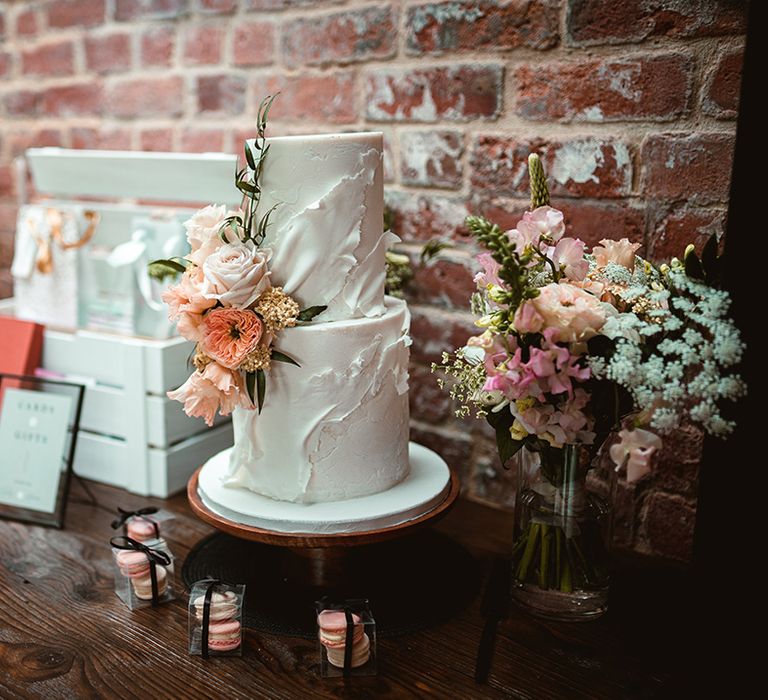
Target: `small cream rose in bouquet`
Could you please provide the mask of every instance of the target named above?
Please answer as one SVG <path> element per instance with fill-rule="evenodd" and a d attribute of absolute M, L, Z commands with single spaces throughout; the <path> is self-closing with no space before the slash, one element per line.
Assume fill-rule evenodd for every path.
<path fill-rule="evenodd" d="M 236 173 L 236 187 L 244 194 L 241 209 L 228 212 L 225 206 L 210 205 L 195 213 L 185 224 L 191 251 L 186 257 L 150 262 L 150 274 L 158 278 L 181 273 L 181 280 L 163 293 L 163 299 L 169 307 L 169 319 L 176 321 L 179 334 L 196 344 L 191 360 L 195 370 L 184 384 L 167 396 L 183 403 L 187 415 L 204 418 L 210 427 L 216 414 L 228 415 L 237 407 L 261 410 L 265 399 L 267 374 L 272 362 L 299 363 L 276 348 L 282 330 L 315 318 L 326 306 L 314 306 L 301 311 L 298 303 L 280 288 L 272 285 L 269 265 L 272 251 L 262 246 L 272 210 L 259 215 L 257 211 L 261 192 L 259 183 L 269 150 L 265 135 L 268 112 L 274 97 L 267 97 L 259 108 L 255 153 L 245 144 L 246 167 Z"/>
<path fill-rule="evenodd" d="M 717 288 L 717 241 L 712 237 L 699 257 L 690 245 L 683 259 L 657 266 L 637 255 L 639 243 L 606 238 L 590 252 L 580 239 L 566 236 L 563 214 L 549 205 L 549 194 L 540 160 L 533 154 L 529 160 L 533 205 L 513 230 L 505 231 L 480 216 L 466 220 L 471 235 L 487 250 L 476 257 L 481 269 L 471 304 L 480 332 L 432 370 L 453 376 L 451 395 L 461 403 L 458 414 L 474 413 L 492 424 L 503 464 L 516 454 L 533 457 L 535 475 L 520 490 L 517 507 L 530 513 L 525 522 L 519 522 L 514 548 L 514 573 L 518 585 L 569 593 L 607 586 L 607 573 L 587 517 L 590 503 L 582 488 L 588 467 L 607 438 L 606 452 L 631 483 L 648 473 L 663 436 L 686 424 L 694 423 L 713 435 L 727 435 L 734 426 L 722 413 L 723 405 L 744 395 L 745 384 L 734 370 L 744 350 L 738 331 L 728 316 L 729 294 Z"/>

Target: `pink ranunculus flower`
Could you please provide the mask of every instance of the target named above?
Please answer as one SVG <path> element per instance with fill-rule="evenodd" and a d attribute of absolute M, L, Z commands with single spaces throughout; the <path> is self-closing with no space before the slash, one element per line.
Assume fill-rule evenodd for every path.
<path fill-rule="evenodd" d="M 262 293 L 271 287 L 268 265 L 272 252 L 269 248 L 257 248 L 251 241 L 244 243 L 238 241 L 223 245 L 207 258 L 203 265 L 203 295 L 208 299 L 220 302 L 223 306 L 244 309 L 252 305 Z"/>
<path fill-rule="evenodd" d="M 217 308 L 210 311 L 203 317 L 202 336 L 200 347 L 204 353 L 226 368 L 231 369 L 236 369 L 250 353 L 255 350 L 263 336 L 263 323 L 256 313 L 250 310 L 231 308 Z"/>
<path fill-rule="evenodd" d="M 548 284 L 541 288 L 539 296 L 523 302 L 517 310 L 514 319 L 514 326 L 519 333 L 538 333 L 548 329 L 554 329 L 551 338 L 557 342 L 578 342 L 585 341 L 597 334 L 606 319 L 605 312 L 599 300 L 584 290 L 571 284 L 561 282 Z"/>
<path fill-rule="evenodd" d="M 604 239 L 599 242 L 603 245 L 593 247 L 593 253 L 597 267 L 604 267 L 610 263 L 615 263 L 633 271 L 635 266 L 635 253 L 642 246 L 638 243 L 632 243 L 626 237 L 618 241 L 608 239 Z"/>
<path fill-rule="evenodd" d="M 210 255 L 224 243 L 219 235 L 219 230 L 223 221 L 228 215 L 225 205 L 209 205 L 198 211 L 183 224 L 187 232 L 187 238 L 191 248 L 191 253 L 186 258 L 201 267 L 206 258 Z"/>
<path fill-rule="evenodd" d="M 216 362 L 212 362 L 207 365 L 203 371 L 195 371 L 179 389 L 166 393 L 170 399 L 179 401 L 184 404 L 184 412 L 191 417 L 202 417 L 209 427 L 213 425 L 213 421 L 217 410 L 224 416 L 229 415 L 237 406 L 250 407 L 250 402 L 244 389 L 241 375 L 223 367 Z"/>
<path fill-rule="evenodd" d="M 581 240 L 564 237 L 558 241 L 552 253 L 552 260 L 564 273 L 567 278 L 574 281 L 580 281 L 585 278 L 589 269 L 589 263 L 584 257 L 585 244 Z"/>
<path fill-rule="evenodd" d="M 175 320 L 182 314 L 186 313 L 199 315 L 216 304 L 215 300 L 204 297 L 202 291 L 202 281 L 199 268 L 193 266 L 187 269 L 182 275 L 180 282 L 176 285 L 171 286 L 164 290 L 161 295 L 162 300 L 169 306 L 169 320 Z"/>
<path fill-rule="evenodd" d="M 482 266 L 483 270 L 475 275 L 474 282 L 480 290 L 485 290 L 490 286 L 503 286 L 498 276 L 500 265 L 493 258 L 490 253 L 482 253 L 476 256 L 477 262 Z"/>

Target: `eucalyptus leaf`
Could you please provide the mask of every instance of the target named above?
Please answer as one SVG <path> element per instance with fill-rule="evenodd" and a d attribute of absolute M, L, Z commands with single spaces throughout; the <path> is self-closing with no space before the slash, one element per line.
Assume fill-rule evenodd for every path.
<path fill-rule="evenodd" d="M 259 413 L 261 413 L 264 404 L 266 389 L 266 376 L 263 369 L 258 369 L 256 372 L 257 396 Z"/>
<path fill-rule="evenodd" d="M 256 166 L 253 155 L 251 149 L 246 140 L 244 148 L 244 152 L 247 164 L 253 170 L 255 170 Z"/>
<path fill-rule="evenodd" d="M 147 271 L 150 277 L 161 281 L 166 278 L 174 276 L 185 271 L 187 266 L 173 259 L 161 259 L 152 261 L 148 264 Z"/>
<path fill-rule="evenodd" d="M 306 322 L 310 321 L 315 317 L 327 309 L 327 305 L 319 305 L 315 306 L 309 307 L 299 312 L 297 320 L 301 322 Z"/>
<path fill-rule="evenodd" d="M 240 181 L 235 185 L 240 191 L 250 195 L 254 195 L 259 191 L 255 186 L 244 181 Z"/>
<path fill-rule="evenodd" d="M 256 401 L 255 390 L 255 382 L 256 376 L 255 372 L 245 372 L 245 383 L 247 392 L 251 402 L 255 405 Z"/>
<path fill-rule="evenodd" d="M 500 459 L 503 465 L 520 450 L 525 441 L 515 440 L 511 437 L 510 429 L 514 421 L 514 417 L 509 410 L 502 410 L 497 413 L 489 412 L 486 417 L 490 425 L 495 429 L 497 445 Z"/>
<path fill-rule="evenodd" d="M 266 235 L 266 228 L 268 227 L 269 223 L 270 216 L 279 205 L 280 204 L 276 204 L 266 212 L 266 213 L 261 219 L 258 224 L 256 233 L 254 237 L 259 245 L 262 242 Z"/>
<path fill-rule="evenodd" d="M 280 362 L 291 364 L 299 367 L 301 366 L 297 361 L 286 354 L 280 351 L 273 349 L 271 353 L 271 359 L 275 361 Z"/>

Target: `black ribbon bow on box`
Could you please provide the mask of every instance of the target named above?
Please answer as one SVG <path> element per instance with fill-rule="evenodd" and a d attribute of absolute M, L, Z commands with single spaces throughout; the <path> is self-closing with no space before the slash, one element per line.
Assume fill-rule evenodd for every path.
<path fill-rule="evenodd" d="M 123 535 L 127 537 L 127 521 L 134 517 L 140 518 L 152 524 L 155 532 L 155 538 L 159 538 L 160 534 L 159 527 L 156 521 L 145 516 L 154 514 L 158 512 L 158 508 L 151 506 L 132 511 L 128 511 L 118 507 L 119 517 L 112 521 L 111 525 L 112 529 L 117 529 L 123 526 Z"/>
<path fill-rule="evenodd" d="M 151 548 L 127 536 L 118 536 L 110 539 L 111 546 L 118 549 L 132 551 L 130 550 L 141 552 L 145 554 L 150 565 L 150 572 L 152 596 L 152 607 L 157 606 L 159 597 L 158 594 L 158 582 L 156 568 L 158 564 L 165 568 L 171 565 L 171 558 L 167 553 Z"/>
<path fill-rule="evenodd" d="M 316 605 L 318 614 L 327 610 L 344 612 L 346 625 L 343 669 L 342 670 L 345 677 L 349 676 L 351 671 L 351 664 L 354 628 L 353 610 L 361 612 L 368 615 L 370 612 L 368 599 L 348 599 L 340 603 L 329 602 L 325 597 L 316 602 Z"/>

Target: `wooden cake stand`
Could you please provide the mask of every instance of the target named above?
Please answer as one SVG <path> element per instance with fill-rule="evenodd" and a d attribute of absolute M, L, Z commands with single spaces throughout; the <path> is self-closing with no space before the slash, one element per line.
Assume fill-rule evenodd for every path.
<path fill-rule="evenodd" d="M 380 630 L 387 634 L 423 627 L 426 621 L 440 621 L 452 610 L 468 602 L 467 595 L 476 589 L 477 568 L 469 555 L 451 540 L 424 527 L 445 516 L 455 502 L 460 490 L 459 478 L 451 472 L 441 501 L 416 517 L 388 526 L 345 532 L 285 532 L 257 527 L 227 518 L 209 507 L 200 493 L 201 466 L 189 480 L 187 490 L 188 500 L 195 515 L 220 531 L 202 542 L 192 551 L 184 565 L 182 575 L 187 584 L 210 575 L 232 583 L 245 583 L 248 591 L 259 591 L 258 598 L 249 596 L 244 624 L 262 631 L 310 636 L 314 634 L 312 609 L 315 601 L 324 596 L 336 599 L 364 597 L 370 599 Z"/>
<path fill-rule="evenodd" d="M 429 511 L 413 519 L 392 526 L 356 532 L 330 534 L 324 533 L 287 533 L 250 526 L 224 518 L 207 507 L 200 496 L 198 483 L 201 466 L 188 481 L 187 492 L 188 500 L 193 511 L 199 518 L 225 533 L 243 539 L 270 545 L 303 549 L 323 549 L 367 545 L 386 541 L 413 533 L 415 529 L 434 522 L 446 514 L 453 505 L 460 492 L 460 483 L 455 473 L 451 472 L 448 492 L 443 502 Z"/>

